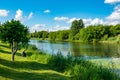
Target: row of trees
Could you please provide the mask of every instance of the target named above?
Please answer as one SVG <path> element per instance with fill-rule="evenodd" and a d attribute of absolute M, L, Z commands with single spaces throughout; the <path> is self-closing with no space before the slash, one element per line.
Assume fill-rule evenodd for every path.
<path fill-rule="evenodd" d="M 31 37 L 34 38 L 44 38 L 42 39 L 48 38 L 50 40 L 79 40 L 89 42 L 95 41 L 106 40 L 110 37 L 114 37 L 120 34 L 120 24 L 114 26 L 112 25 L 92 25 L 85 28 L 84 27 L 83 21 L 81 20 L 75 20 L 74 22 L 73 20 L 70 30 L 66 30 L 51 32 L 43 31 L 32 33 L 31 32 Z"/>
<path fill-rule="evenodd" d="M 120 34 L 120 24 L 114 26 L 112 25 L 111 25 L 107 26 L 109 25 L 104 26 L 102 25 L 90 26 L 86 28 L 81 29 L 77 35 L 75 35 L 79 38 L 77 38 L 78 40 L 87 41 L 88 42 L 89 41 L 90 42 L 95 40 L 99 41 L 100 40 L 106 40 L 111 37 L 114 37 Z"/>
<path fill-rule="evenodd" d="M 44 38 L 42 39 L 49 38 L 51 40 L 69 40 L 67 39 L 71 40 L 75 40 L 75 37 L 74 37 L 78 32 L 79 34 L 79 30 L 85 27 L 84 26 L 84 25 L 82 20 L 80 19 L 81 20 L 76 20 L 72 22 L 71 29 L 70 30 L 66 30 L 51 32 L 44 31 L 36 32 L 36 31 L 33 33 L 31 33 L 31 37 L 34 38 Z"/>

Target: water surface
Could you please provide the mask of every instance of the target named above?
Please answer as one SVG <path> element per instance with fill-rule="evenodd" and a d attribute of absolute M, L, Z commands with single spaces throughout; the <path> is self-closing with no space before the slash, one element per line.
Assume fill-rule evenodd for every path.
<path fill-rule="evenodd" d="M 73 56 L 83 56 L 85 58 L 89 58 L 87 57 L 92 58 L 120 58 L 120 45 L 118 44 L 110 44 L 106 43 L 102 44 L 90 44 L 86 43 L 74 42 L 64 42 L 52 41 L 52 42 L 45 40 L 40 40 L 42 41 L 38 40 L 30 40 L 30 44 L 33 44 L 34 45 L 39 49 L 50 54 L 58 54 L 56 53 L 60 52 L 64 55 L 66 56 L 67 54 L 71 54 Z"/>

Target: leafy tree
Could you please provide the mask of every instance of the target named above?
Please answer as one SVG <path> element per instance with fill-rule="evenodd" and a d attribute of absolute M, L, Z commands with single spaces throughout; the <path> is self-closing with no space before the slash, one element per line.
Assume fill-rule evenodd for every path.
<path fill-rule="evenodd" d="M 24 44 L 28 43 L 29 39 L 28 36 L 29 32 L 27 27 L 24 25 L 19 22 L 21 21 L 12 20 L 10 21 L 8 21 L 1 25 L 3 26 L 0 27 L 1 39 L 2 41 L 7 42 L 10 44 L 12 55 L 11 59 L 13 60 L 11 61 L 14 61 L 14 57 L 18 49 L 18 45 L 20 44 Z"/>
<path fill-rule="evenodd" d="M 49 39 L 51 40 L 55 40 L 56 38 L 56 32 L 50 32 L 49 35 Z"/>
<path fill-rule="evenodd" d="M 74 36 L 78 33 L 81 28 L 84 28 L 84 24 L 82 20 L 82 19 L 78 20 L 74 20 L 72 23 L 71 28 L 71 35 Z"/>
<path fill-rule="evenodd" d="M 50 34 L 46 31 L 42 31 L 42 37 L 43 39 L 48 38 L 48 34 Z"/>

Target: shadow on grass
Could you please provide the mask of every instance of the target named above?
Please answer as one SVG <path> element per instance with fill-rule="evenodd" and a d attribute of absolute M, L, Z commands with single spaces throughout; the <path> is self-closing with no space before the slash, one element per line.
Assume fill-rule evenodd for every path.
<path fill-rule="evenodd" d="M 48 66 L 49 65 L 39 63 L 37 62 L 21 61 L 14 61 L 14 62 L 2 59 L 0 59 L 0 64 L 4 65 L 5 66 L 17 69 L 21 69 L 34 70 L 47 70 L 51 68 Z"/>
<path fill-rule="evenodd" d="M 1 47 L 10 48 L 8 45 L 6 45 L 0 44 Z"/>
<path fill-rule="evenodd" d="M 0 52 L 3 53 L 11 54 L 11 52 L 3 50 L 0 49 Z"/>
<path fill-rule="evenodd" d="M 60 74 L 50 73 L 37 73 L 31 72 L 33 73 L 27 72 L 21 72 L 10 69 L 4 67 L 0 67 L 0 76 L 11 79 L 16 80 L 67 80 L 69 79 L 65 76 L 59 75 Z"/>
<path fill-rule="evenodd" d="M 11 54 L 11 52 L 1 49 L 0 48 L 0 52 L 6 54 Z M 18 52 L 14 55 L 21 56 L 21 54 L 22 53 Z M 9 47 L 9 49 L 10 49 L 10 48 Z"/>

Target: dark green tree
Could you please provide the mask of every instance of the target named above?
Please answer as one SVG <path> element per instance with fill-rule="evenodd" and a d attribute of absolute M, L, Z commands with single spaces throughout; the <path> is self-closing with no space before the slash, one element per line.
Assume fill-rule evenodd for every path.
<path fill-rule="evenodd" d="M 81 28 L 84 28 L 84 24 L 82 20 L 82 19 L 78 20 L 74 20 L 72 23 L 71 28 L 71 36 L 75 36 L 79 31 Z"/>
<path fill-rule="evenodd" d="M 0 30 L 1 37 L 0 37 L 2 41 L 7 42 L 10 44 L 12 55 L 11 59 L 13 60 L 11 61 L 14 61 L 14 57 L 18 49 L 19 44 L 24 44 L 28 43 L 29 39 L 28 35 L 29 33 L 28 28 L 24 25 L 19 22 L 21 21 L 12 20 L 10 21 L 8 21 L 1 25 Z"/>

